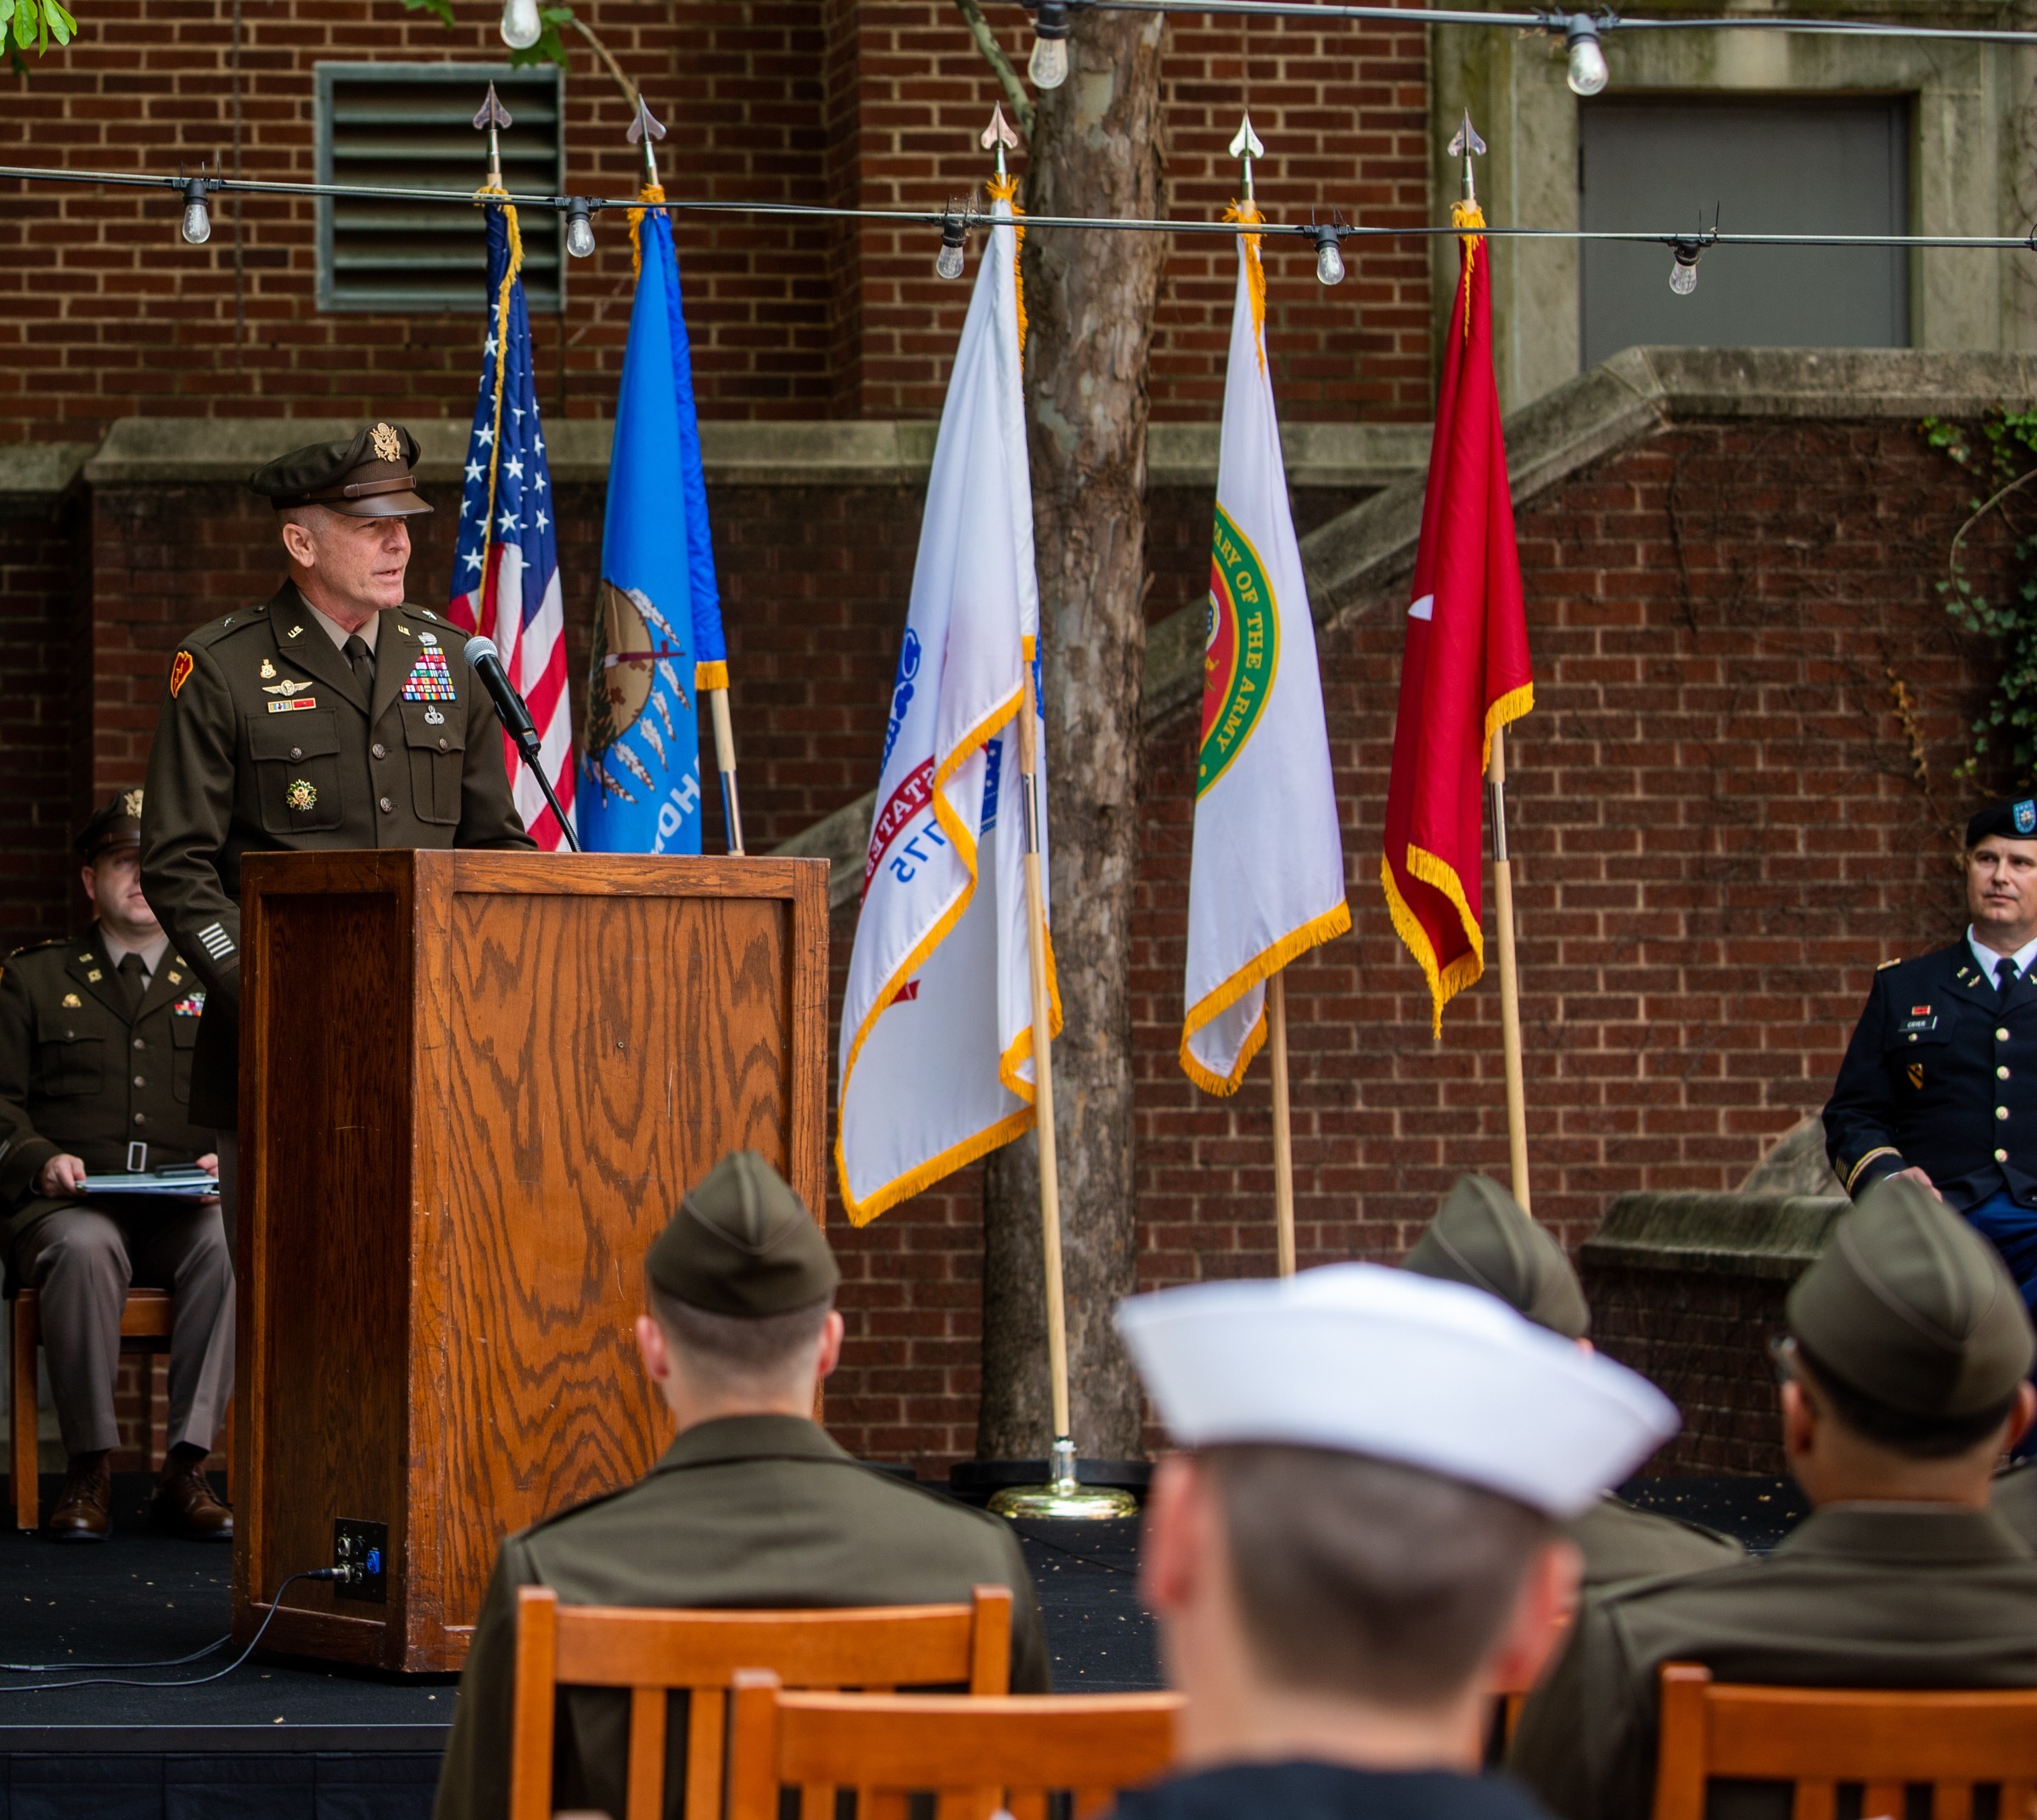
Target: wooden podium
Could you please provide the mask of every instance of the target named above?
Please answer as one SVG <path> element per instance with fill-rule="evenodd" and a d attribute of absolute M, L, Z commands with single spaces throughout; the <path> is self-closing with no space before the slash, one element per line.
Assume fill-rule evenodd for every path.
<path fill-rule="evenodd" d="M 234 1636 L 250 1638 L 291 1572 L 334 1564 L 338 1524 L 352 1548 L 383 1535 L 381 1592 L 300 1580 L 277 1604 L 264 1648 L 395 1671 L 452 1671 L 463 1662 L 499 1538 L 543 1516 L 639 1477 L 668 1444 L 670 1420 L 643 1373 L 632 1336 L 646 1250 L 687 1191 L 729 1149 L 751 1147 L 781 1168 L 816 1216 L 822 1206 L 828 935 L 825 862 L 391 851 L 250 855 L 244 868 Z"/>

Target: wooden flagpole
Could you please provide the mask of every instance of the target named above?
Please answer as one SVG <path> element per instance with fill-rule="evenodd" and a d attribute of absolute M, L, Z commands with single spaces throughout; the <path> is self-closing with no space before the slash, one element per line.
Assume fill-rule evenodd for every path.
<path fill-rule="evenodd" d="M 1531 1212 L 1524 1101 L 1524 1082 L 1511 868 L 1505 811 L 1505 732 L 1495 729 L 1487 773 L 1495 874 L 1506 1094 L 1512 1190 L 1523 1209 Z"/>
<path fill-rule="evenodd" d="M 1296 1269 L 1293 1179 L 1283 969 L 1275 972 L 1266 982 L 1266 1012 L 1271 1053 L 1273 1139 L 1276 1179 L 1277 1252 L 1278 1275 L 1293 1276 Z"/>
<path fill-rule="evenodd" d="M 727 853 L 738 857 L 745 852 L 737 776 L 737 766 L 727 688 L 723 687 L 706 690 L 710 703 L 724 811 Z"/>

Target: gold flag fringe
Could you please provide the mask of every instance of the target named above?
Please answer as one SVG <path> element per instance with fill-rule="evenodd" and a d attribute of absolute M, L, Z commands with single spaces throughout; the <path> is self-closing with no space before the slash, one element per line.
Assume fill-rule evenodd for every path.
<path fill-rule="evenodd" d="M 632 252 L 632 278 L 640 278 L 642 265 L 640 227 L 650 205 L 662 205 L 665 200 L 665 193 L 661 184 L 648 183 L 640 188 L 637 205 L 626 212 Z"/>
<path fill-rule="evenodd" d="M 1254 327 L 1256 348 L 1260 370 L 1265 368 L 1265 281 L 1260 247 L 1260 235 L 1249 233 L 1243 235 L 1246 255 L 1249 290 Z M 1249 198 L 1242 202 L 1233 200 L 1224 212 L 1222 219 L 1249 226 L 1265 220 L 1254 200 Z"/>
<path fill-rule="evenodd" d="M 1022 359 L 1026 341 L 1028 323 L 1020 262 L 1024 235 L 1023 212 L 1017 201 L 1018 179 L 1008 174 L 990 179 L 987 187 L 992 200 L 1002 200 L 1010 205 L 1013 218 L 1014 244 L 1013 272 L 1018 339 Z"/>
<path fill-rule="evenodd" d="M 1465 250 L 1462 283 L 1463 295 L 1463 334 L 1468 339 L 1470 326 L 1471 297 L 1471 278 L 1478 250 L 1484 237 L 1477 233 L 1465 233 L 1462 237 Z M 1486 225 L 1481 209 L 1475 200 L 1460 200 L 1452 205 L 1452 226 L 1460 228 L 1481 229 Z"/>

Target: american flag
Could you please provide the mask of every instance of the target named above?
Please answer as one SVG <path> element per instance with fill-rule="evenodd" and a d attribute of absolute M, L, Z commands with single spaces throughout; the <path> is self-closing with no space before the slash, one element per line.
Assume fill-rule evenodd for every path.
<path fill-rule="evenodd" d="M 457 626 L 492 638 L 542 738 L 541 759 L 569 817 L 573 815 L 575 781 L 553 506 L 533 374 L 532 349 L 513 207 L 491 203 L 486 208 L 490 317 L 463 485 L 449 615 Z M 564 834 L 518 752 L 505 734 L 505 752 L 518 810 L 541 848 L 558 850 Z"/>

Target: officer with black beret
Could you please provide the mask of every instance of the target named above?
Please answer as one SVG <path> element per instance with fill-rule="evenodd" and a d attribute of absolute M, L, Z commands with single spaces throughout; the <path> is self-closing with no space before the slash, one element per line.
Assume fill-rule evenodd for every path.
<path fill-rule="evenodd" d="M 1693 1575 L 1625 1583 L 1587 1596 L 1557 1669 L 1526 1703 L 1509 1766 L 1563 1820 L 1620 1820 L 1647 1811 L 1653 1778 L 1658 1671 L 1667 1660 L 1700 1662 L 1721 1682 L 1832 1688 L 1970 1688 L 2037 1687 L 2037 1557 L 1989 1505 L 1992 1470 L 2036 1412 L 2031 1320 L 1997 1253 L 1919 1182 L 1883 1178 L 1834 1225 L 1827 1250 L 1792 1289 L 1786 1305 L 1787 1336 L 1777 1347 L 1783 1455 L 1814 1510 L 1766 1559 Z M 1748 1820 L 1789 1815 L 1789 1789 L 1759 1785 L 1737 1792 L 1732 1811 Z"/>
<path fill-rule="evenodd" d="M 414 490 L 418 442 L 403 426 L 379 421 L 347 439 L 293 450 L 255 472 L 250 485 L 275 508 L 289 576 L 269 599 L 194 630 L 175 651 L 150 759 L 143 831 L 143 879 L 151 904 L 196 966 L 210 996 L 197 1054 L 193 1104 L 220 1132 L 230 1218 L 238 1103 L 240 860 L 247 851 L 391 848 L 531 847 L 511 795 L 499 719 L 463 659 L 467 636 L 434 611 L 404 603 L 409 519 L 433 509 Z"/>
<path fill-rule="evenodd" d="M 2037 795 L 1998 803 L 1977 813 L 1967 824 L 1964 863 L 1970 924 L 1959 942 L 1916 958 L 1884 963 L 1877 975 L 1822 1115 L 1833 1172 L 1856 1199 L 1879 1179 L 1900 1175 L 1931 1190 L 1995 1244 L 2029 1304 L 2037 1307 Z"/>
<path fill-rule="evenodd" d="M 87 1176 L 137 1174 L 184 1165 L 217 1170 L 212 1134 L 190 1112 L 192 1059 L 206 996 L 199 975 L 171 944 L 140 889 L 138 860 L 143 791 L 118 791 L 86 824 L 76 844 L 94 922 L 82 939 L 45 943 L 12 954 L 0 974 L 0 1222 L 10 1290 L 34 1286 L 52 1391 L 68 1460 L 66 1479 L 44 1533 L 63 1542 L 102 1541 L 109 1535 L 109 1452 L 118 1443 L 114 1402 L 121 1310 L 131 1284 L 170 1289 L 175 1300 L 169 1374 L 168 1453 L 151 1517 L 156 1525 L 196 1540 L 231 1541 L 233 1519 L 202 1472 L 233 1386 L 234 1281 L 216 1198 L 173 1199 L 82 1194 Z"/>
<path fill-rule="evenodd" d="M 978 1584 L 1003 1584 L 1013 1595 L 1010 1676 L 1013 1693 L 1047 1691 L 1047 1660 L 1036 1597 L 1013 1533 L 1003 1522 L 854 1461 L 811 1418 L 821 1383 L 838 1362 L 845 1324 L 832 1306 L 839 1273 L 825 1237 L 796 1194 L 762 1158 L 747 1150 L 726 1156 L 684 1199 L 646 1258 L 646 1312 L 635 1323 L 642 1364 L 677 1424 L 677 1438 L 639 1483 L 563 1513 L 503 1541 L 469 1650 L 438 1792 L 435 1820 L 502 1820 L 508 1810 L 518 1587 L 549 1585 L 566 1604 L 643 1607 L 796 1609 L 966 1602 Z M 548 1808 L 625 1812 L 628 1694 L 573 1689 L 563 1699 Z M 676 1715 L 668 1730 L 666 1813 L 683 1796 L 686 1721 Z"/>
<path fill-rule="evenodd" d="M 1411 1272 L 1474 1287 L 1507 1304 L 1530 1322 L 1589 1351 L 1590 1311 L 1580 1279 L 1559 1243 L 1501 1184 L 1479 1173 L 1460 1177 L 1401 1265 Z M 1732 1538 L 1664 1513 L 1643 1510 L 1606 1490 L 1585 1512 L 1565 1524 L 1565 1532 L 1583 1553 L 1582 1585 L 1587 1589 L 1647 1576 L 1695 1571 L 1744 1560 L 1744 1548 Z"/>

